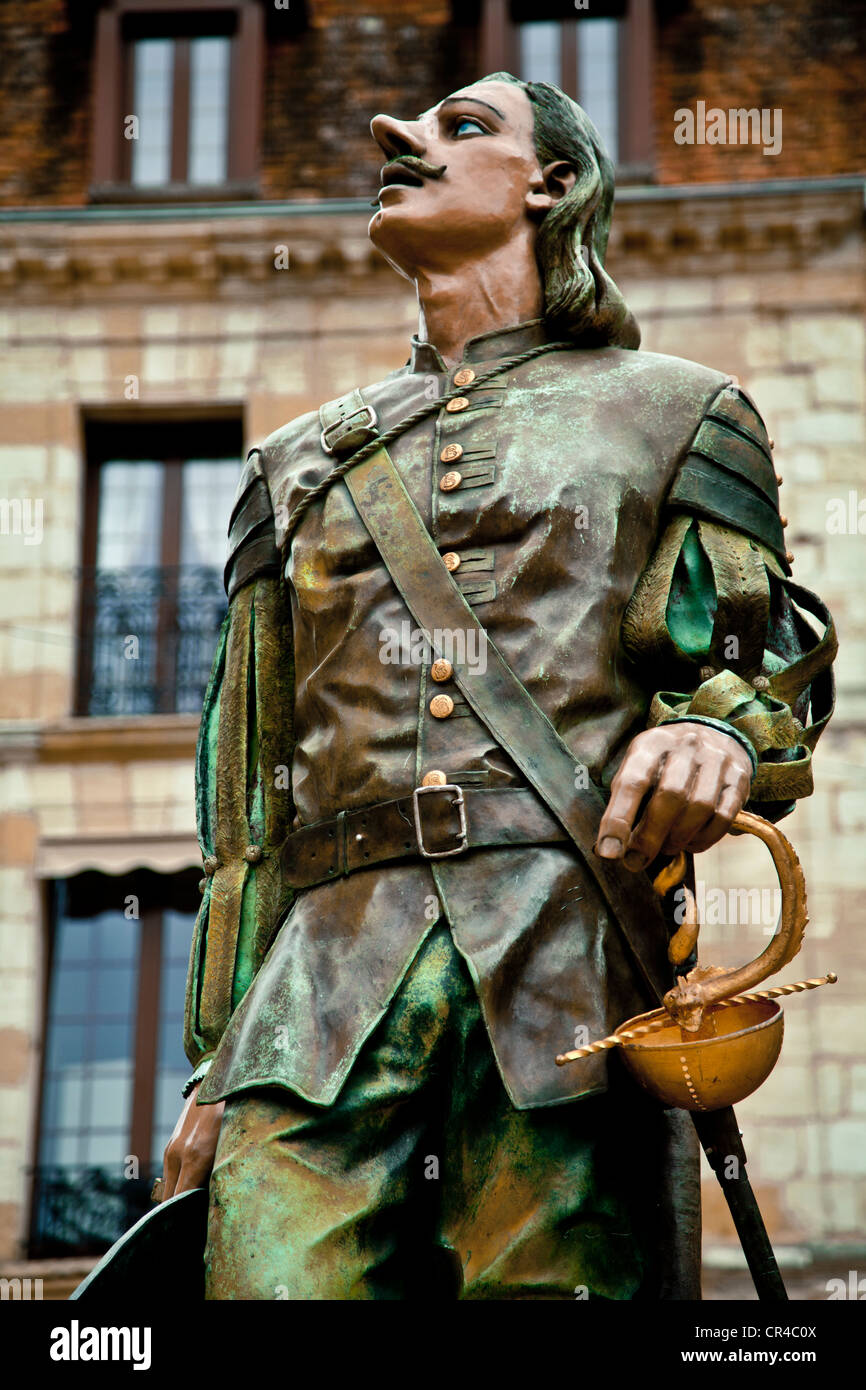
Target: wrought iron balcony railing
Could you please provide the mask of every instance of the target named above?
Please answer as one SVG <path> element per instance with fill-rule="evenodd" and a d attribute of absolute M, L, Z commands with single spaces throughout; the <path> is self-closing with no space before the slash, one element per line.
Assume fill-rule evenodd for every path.
<path fill-rule="evenodd" d="M 27 1257 L 34 1259 L 103 1253 L 151 1208 L 150 1191 L 158 1170 L 150 1166 L 137 1178 L 127 1178 L 115 1170 L 102 1167 L 77 1165 L 73 1166 L 47 1165 L 34 1170 L 33 1219 Z"/>
<path fill-rule="evenodd" d="M 78 700 L 79 713 L 94 716 L 112 716 L 165 713 L 200 713 L 219 632 L 227 607 L 220 568 L 184 565 L 167 567 L 81 568 L 81 595 Z"/>

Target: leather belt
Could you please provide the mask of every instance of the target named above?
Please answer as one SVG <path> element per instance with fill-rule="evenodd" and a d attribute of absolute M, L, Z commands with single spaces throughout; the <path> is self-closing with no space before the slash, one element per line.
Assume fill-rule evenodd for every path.
<path fill-rule="evenodd" d="M 570 841 L 564 829 L 531 788 L 466 788 L 452 784 L 416 788 L 410 795 L 351 811 L 340 812 L 337 817 L 304 827 L 288 836 L 279 850 L 284 881 L 299 890 L 386 861 L 417 857 L 432 860 L 450 858 L 477 848 Z"/>

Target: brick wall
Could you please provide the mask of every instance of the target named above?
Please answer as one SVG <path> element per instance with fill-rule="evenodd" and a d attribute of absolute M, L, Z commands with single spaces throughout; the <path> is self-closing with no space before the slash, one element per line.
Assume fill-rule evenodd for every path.
<path fill-rule="evenodd" d="M 862 0 L 829 0 L 818 7 L 809 0 L 775 0 L 689 0 L 688 4 L 661 2 L 658 7 L 658 41 L 655 87 L 656 178 L 661 183 L 721 182 L 773 178 L 813 177 L 866 170 L 866 3 Z M 777 156 L 765 156 L 757 145 L 679 145 L 674 142 L 674 113 L 680 108 L 695 108 L 700 99 L 709 107 L 782 109 L 782 150 Z"/>
<path fill-rule="evenodd" d="M 380 158 L 369 135 L 369 119 L 381 109 L 412 115 L 475 75 L 476 29 L 451 22 L 449 4 L 374 0 L 362 6 L 335 0 L 307 0 L 308 23 L 300 29 L 290 9 L 268 15 L 265 69 L 261 83 L 247 98 L 263 102 L 261 195 L 268 199 L 372 196 Z M 0 206 L 85 204 L 89 199 L 93 9 L 61 0 L 0 0 Z"/>
<path fill-rule="evenodd" d="M 0 0 L 0 205 L 45 204 L 67 205 L 85 202 L 90 126 L 89 90 L 93 24 L 85 5 L 71 9 L 65 0 Z"/>
<path fill-rule="evenodd" d="M 717 182 L 846 173 L 866 169 L 866 0 L 831 0 L 818 11 L 805 0 L 760 5 L 753 0 L 689 0 L 689 4 L 659 0 L 655 88 L 656 177 L 661 183 Z M 267 54 L 262 81 L 248 99 L 263 102 L 261 193 L 266 199 L 358 197 L 370 192 L 379 160 L 368 134 L 369 118 L 381 109 L 411 115 L 477 76 L 478 42 L 476 8 L 422 0 L 307 0 L 307 23 L 299 27 L 295 10 L 267 11 Z M 82 204 L 88 199 L 94 6 L 62 0 L 0 0 L 0 206 Z M 765 156 L 760 145 L 679 145 L 674 142 L 674 112 L 701 102 L 727 110 L 741 106 L 782 110 L 782 148 L 778 156 Z"/>
<path fill-rule="evenodd" d="M 262 192 L 266 198 L 324 198 L 372 196 L 382 159 L 369 134 L 370 117 L 381 111 L 411 117 L 476 76 L 476 31 L 449 22 L 450 5 L 381 0 L 361 6 L 342 0 L 314 0 L 309 6 L 310 25 L 299 35 L 280 38 L 276 24 L 268 46 L 264 124 Z"/>

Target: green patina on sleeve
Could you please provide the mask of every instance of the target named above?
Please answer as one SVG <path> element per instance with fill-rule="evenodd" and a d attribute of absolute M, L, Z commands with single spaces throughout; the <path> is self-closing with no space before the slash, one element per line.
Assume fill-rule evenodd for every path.
<path fill-rule="evenodd" d="M 257 970 L 256 949 L 257 924 L 260 916 L 258 901 L 261 889 L 260 877 L 255 866 L 251 870 L 244 885 L 239 922 L 235 973 L 232 989 L 232 1009 L 236 1008 L 251 984 Z M 255 660 L 250 660 L 248 675 L 248 735 L 247 808 L 251 844 L 261 844 L 265 834 L 264 800 L 258 713 L 258 696 L 255 674 Z M 253 621 L 253 646 L 256 639 L 256 617 Z"/>
<path fill-rule="evenodd" d="M 748 806 L 773 820 L 791 811 L 795 800 L 812 791 L 811 751 L 832 707 L 832 692 L 824 694 L 818 724 L 806 727 L 810 700 L 808 677 L 826 670 L 836 649 L 831 620 L 823 609 L 829 630 L 820 641 L 792 616 L 787 589 L 798 603 L 815 599 L 785 576 L 771 552 L 734 528 L 681 514 L 670 522 L 634 593 L 623 622 L 623 639 L 629 653 L 654 677 L 650 690 L 670 673 L 680 682 L 676 690 L 655 689 L 647 727 L 689 719 L 728 727 L 753 749 L 757 765 Z"/>
<path fill-rule="evenodd" d="M 708 659 L 717 610 L 717 598 L 712 568 L 700 544 L 697 527 L 694 522 L 685 535 L 673 573 L 666 606 L 665 619 L 670 637 L 681 651 L 693 659 Z"/>
<path fill-rule="evenodd" d="M 229 626 L 229 616 L 227 612 L 221 627 L 203 706 L 197 744 L 195 775 L 195 795 L 198 839 L 203 855 L 212 854 L 214 845 L 213 825 L 215 814 L 215 781 L 216 755 L 219 723 L 221 682 L 225 664 L 225 652 Z"/>

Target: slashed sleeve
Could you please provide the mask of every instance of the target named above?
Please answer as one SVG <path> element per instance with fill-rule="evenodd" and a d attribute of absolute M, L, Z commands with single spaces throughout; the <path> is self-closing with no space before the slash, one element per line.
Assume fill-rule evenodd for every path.
<path fill-rule="evenodd" d="M 275 535 L 273 507 L 260 451 L 251 451 L 242 474 L 229 528 L 229 558 L 225 574 L 229 608 L 221 630 L 203 708 L 196 757 L 196 803 L 198 836 L 204 863 L 203 895 L 193 935 L 186 989 L 184 1044 L 189 1061 L 196 1068 L 184 1093 L 203 1076 L 229 1019 L 254 978 L 275 931 L 291 903 L 292 894 L 281 875 L 279 849 L 290 828 L 294 812 L 291 796 L 293 677 L 290 609 L 284 589 Z"/>
<path fill-rule="evenodd" d="M 831 665 L 838 647 L 832 618 L 820 599 L 793 580 L 779 515 L 777 482 L 765 426 L 749 397 L 739 387 L 726 387 L 708 409 L 667 496 L 660 541 L 627 607 L 622 630 L 623 644 L 653 692 L 646 727 L 682 720 L 708 723 L 729 731 L 751 752 L 754 774 L 747 808 L 775 821 L 790 812 L 798 798 L 812 793 L 812 752 L 832 713 L 834 692 Z M 806 618 L 807 614 L 823 627 L 820 635 Z"/>

